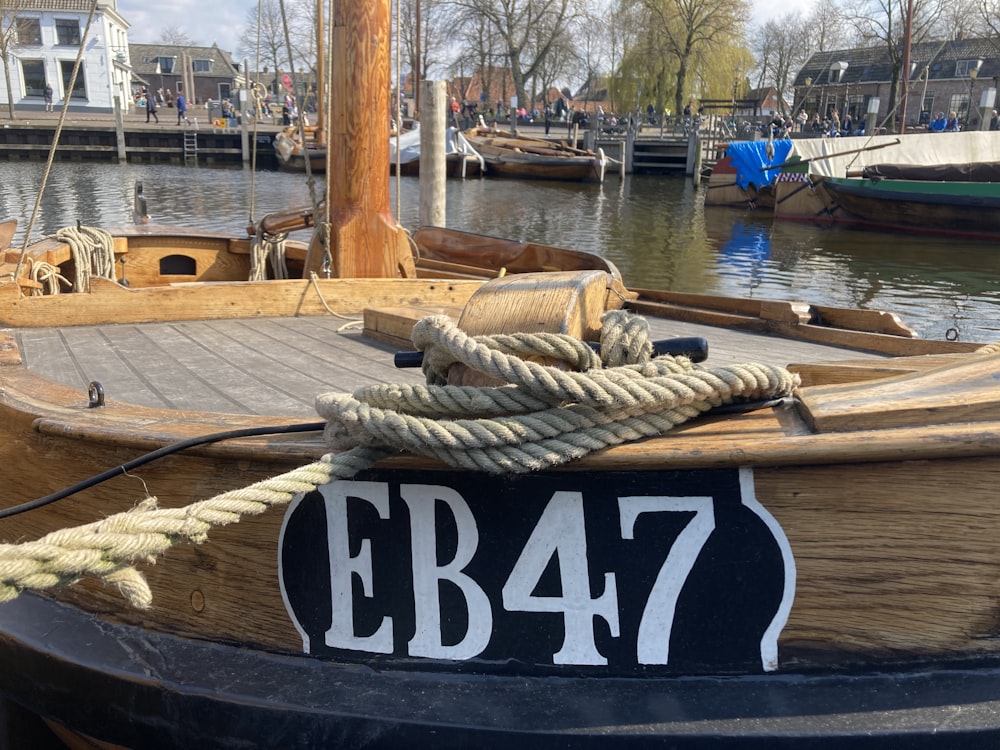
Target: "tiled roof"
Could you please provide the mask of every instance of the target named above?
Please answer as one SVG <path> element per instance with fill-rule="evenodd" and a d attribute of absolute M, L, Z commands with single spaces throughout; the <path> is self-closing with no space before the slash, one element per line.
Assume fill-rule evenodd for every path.
<path fill-rule="evenodd" d="M 73 11 L 89 13 L 92 5 L 91 0 L 18 0 L 17 7 L 23 11 Z M 107 3 L 98 3 L 98 11 L 102 10 L 110 4 Z"/>
<path fill-rule="evenodd" d="M 912 45 L 910 58 L 914 66 L 911 76 L 914 80 L 921 76 L 925 68 L 929 66 L 929 79 L 951 79 L 964 76 L 956 76 L 956 65 L 959 61 L 980 59 L 984 61 L 979 73 L 981 79 L 1000 75 L 1000 51 L 989 39 L 963 39 L 941 41 L 923 42 Z M 830 83 L 830 67 L 838 62 L 847 62 L 848 66 L 840 83 L 876 82 L 887 82 L 891 80 L 892 67 L 887 48 L 882 45 L 874 47 L 815 52 L 800 70 L 795 80 L 795 86 L 804 86 L 807 77 L 812 79 L 813 85 L 825 85 Z"/>

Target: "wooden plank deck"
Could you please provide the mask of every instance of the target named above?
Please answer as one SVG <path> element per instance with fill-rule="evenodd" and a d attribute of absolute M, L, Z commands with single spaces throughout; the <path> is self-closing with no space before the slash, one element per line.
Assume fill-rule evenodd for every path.
<path fill-rule="evenodd" d="M 420 369 L 396 369 L 392 363 L 396 348 L 363 336 L 358 328 L 344 329 L 345 317 L 315 317 L 247 319 L 9 330 L 15 336 L 26 367 L 57 382 L 80 389 L 83 402 L 90 381 L 100 381 L 107 399 L 147 406 L 238 414 L 313 417 L 315 395 L 331 391 L 348 391 L 375 383 L 420 383 L 424 381 Z M 857 352 L 775 337 L 677 321 L 650 319 L 653 339 L 698 335 L 709 340 L 709 366 L 751 361 L 782 364 L 862 358 Z"/>

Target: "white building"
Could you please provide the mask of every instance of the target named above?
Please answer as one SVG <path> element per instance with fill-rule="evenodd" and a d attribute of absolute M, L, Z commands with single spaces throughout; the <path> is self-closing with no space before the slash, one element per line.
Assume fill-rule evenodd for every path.
<path fill-rule="evenodd" d="M 66 97 L 70 98 L 70 112 L 113 113 L 116 96 L 126 112 L 132 105 L 132 72 L 129 63 L 128 22 L 117 13 L 116 0 L 99 0 L 87 37 L 84 41 L 80 69 L 70 91 L 73 69 L 87 25 L 92 0 L 19 0 L 14 4 L 18 9 L 15 20 L 5 14 L 0 28 L 7 30 L 13 21 L 16 25 L 8 48 L 12 90 L 8 92 L 4 76 L 0 75 L 0 105 L 5 106 L 12 98 L 16 111 L 36 111 L 44 108 L 44 92 L 46 84 L 52 85 L 55 109 L 60 110 Z"/>

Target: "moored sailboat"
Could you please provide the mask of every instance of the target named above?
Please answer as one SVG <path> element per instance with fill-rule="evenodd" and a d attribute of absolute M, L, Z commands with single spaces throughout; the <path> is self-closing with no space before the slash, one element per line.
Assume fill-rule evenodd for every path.
<path fill-rule="evenodd" d="M 25 294 L 46 284 L 17 269 L 0 290 L 5 326 L 0 373 L 0 471 L 8 488 L 3 521 L 0 689 L 8 700 L 101 747 L 281 747 L 523 744 L 830 745 L 869 736 L 889 746 L 920 734 L 972 744 L 996 732 L 996 587 L 994 481 L 1000 462 L 995 385 L 1000 355 L 960 342 L 920 341 L 892 315 L 764 300 L 738 300 L 627 289 L 610 266 L 482 279 L 422 275 L 407 238 L 390 219 L 385 136 L 351 111 L 331 119 L 331 148 L 342 149 L 344 170 L 327 176 L 329 192 L 317 239 L 291 253 L 301 278 L 235 281 L 222 271 L 231 255 L 250 268 L 251 241 L 135 230 L 135 242 L 112 235 L 113 265 L 127 247 L 129 288 L 93 276 L 71 294 Z M 346 45 L 354 87 L 375 108 L 388 96 L 388 3 L 334 3 L 334 37 Z M 407 371 L 388 375 L 387 349 L 336 331 L 325 309 L 363 315 L 366 328 L 389 340 L 412 328 L 429 386 Z M 709 335 L 715 366 L 653 355 L 651 339 L 694 333 Z M 132 465 L 135 454 L 222 431 L 229 440 L 195 445 L 158 463 Z M 319 426 L 285 403 L 302 391 L 316 393 L 326 435 L 297 432 Z M 124 470 L 66 500 L 43 497 L 110 465 Z M 436 230 L 424 245 L 503 246 L 502 242 Z M 507 256 L 547 268 L 545 247 L 509 242 Z M 86 391 L 53 381 L 99 367 L 108 373 Z M 798 367 L 730 364 L 751 351 L 758 359 L 802 358 Z M 65 277 L 79 261 L 51 256 Z"/>

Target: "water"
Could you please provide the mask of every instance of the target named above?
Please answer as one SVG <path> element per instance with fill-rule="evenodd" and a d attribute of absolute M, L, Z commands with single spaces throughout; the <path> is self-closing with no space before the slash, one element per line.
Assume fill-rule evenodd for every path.
<path fill-rule="evenodd" d="M 1000 278 L 995 247 L 987 242 L 870 232 L 791 222 L 772 222 L 768 213 L 703 206 L 703 190 L 678 177 L 633 176 L 593 185 L 492 180 L 449 180 L 447 188 L 447 222 L 452 228 L 585 250 L 607 257 L 619 267 L 628 286 L 759 298 L 794 299 L 817 304 L 892 311 L 927 338 L 941 338 L 954 328 L 963 340 L 1000 341 Z M 130 222 L 133 184 L 141 179 L 155 222 L 235 232 L 243 231 L 251 214 L 250 197 L 253 188 L 256 219 L 270 211 L 309 204 L 309 192 L 303 174 L 155 165 L 55 165 L 32 238 L 73 223 L 110 227 Z M 18 218 L 22 234 L 30 217 L 44 165 L 34 163 L 1 164 L 0 218 Z M 418 224 L 418 178 L 401 179 L 401 224 L 412 228 Z M 396 206 L 394 180 L 392 206 Z"/>

